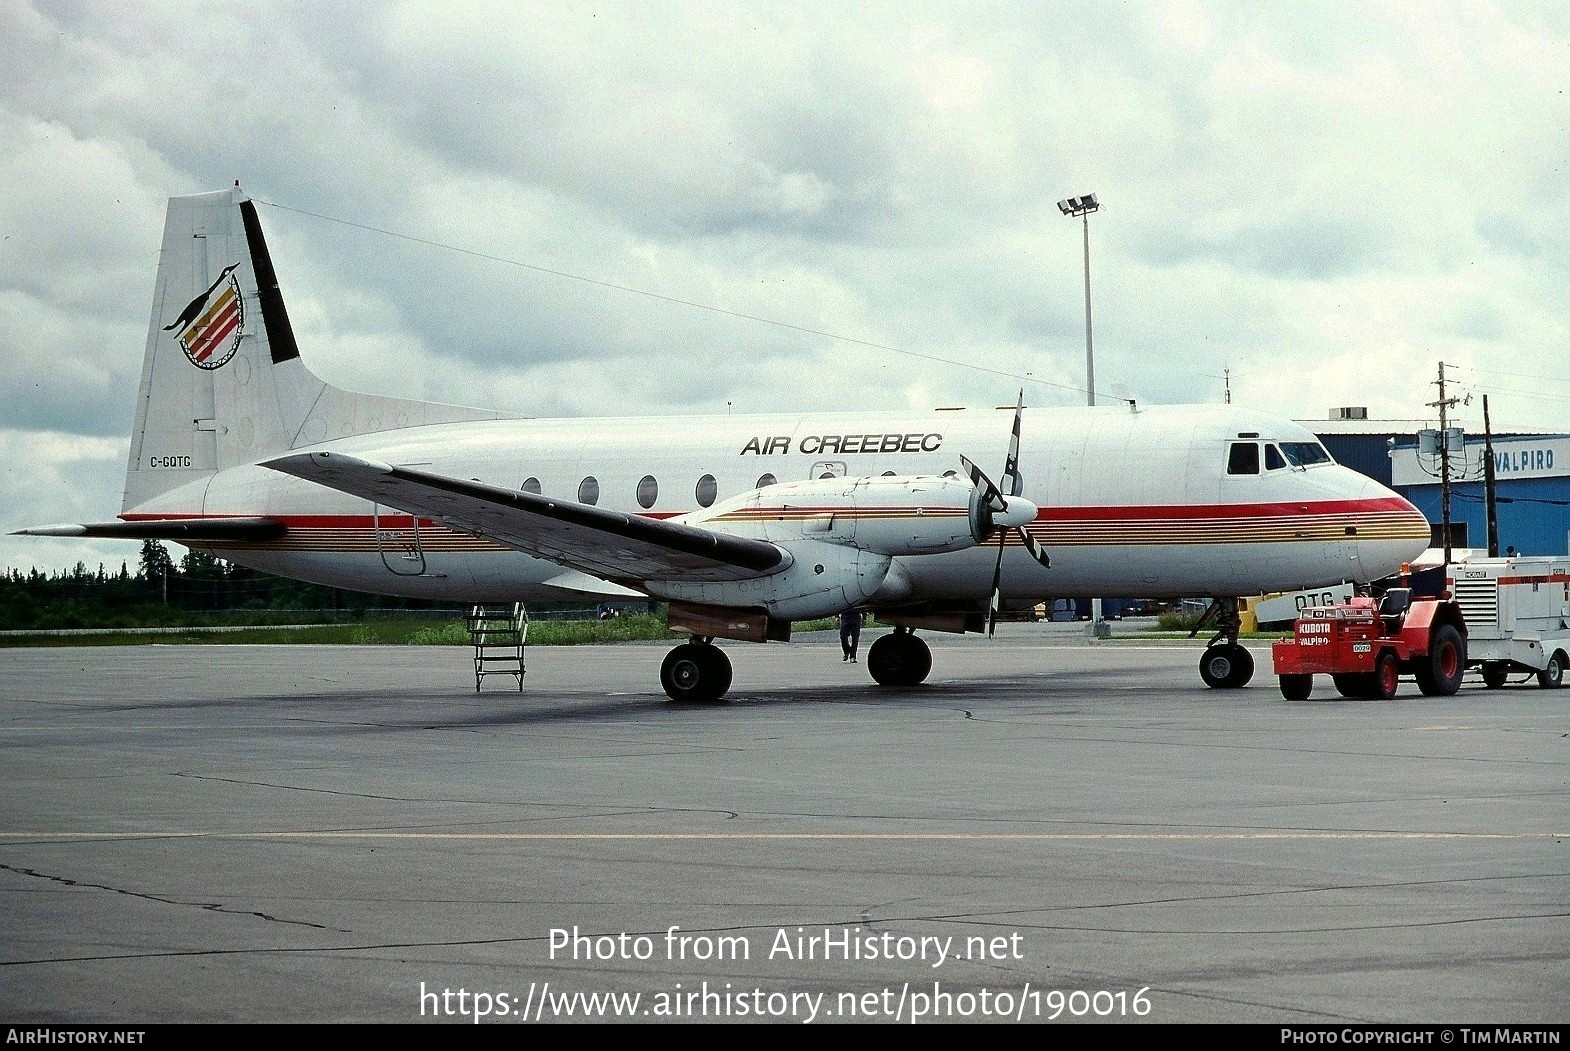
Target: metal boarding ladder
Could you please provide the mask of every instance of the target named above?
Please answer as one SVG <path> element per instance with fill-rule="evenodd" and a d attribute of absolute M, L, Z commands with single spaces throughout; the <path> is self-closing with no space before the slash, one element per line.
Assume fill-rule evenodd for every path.
<path fill-rule="evenodd" d="M 511 675 L 516 678 L 518 690 L 522 693 L 525 673 L 524 653 L 529 625 L 527 613 L 523 603 L 516 603 L 509 609 L 505 607 L 475 605 L 465 619 L 474 649 L 474 669 L 477 694 L 486 675 Z"/>

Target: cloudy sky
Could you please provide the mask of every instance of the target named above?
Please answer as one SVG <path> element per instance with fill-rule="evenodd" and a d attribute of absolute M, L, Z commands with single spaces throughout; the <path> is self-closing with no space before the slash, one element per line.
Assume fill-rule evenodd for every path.
<path fill-rule="evenodd" d="M 0 529 L 116 515 L 166 197 L 241 184 L 257 201 L 306 361 L 327 380 L 350 388 L 546 415 L 669 415 L 1005 404 L 1023 381 L 1031 405 L 1084 403 L 1082 226 L 1058 214 L 1058 199 L 1094 191 L 1104 206 L 1090 221 L 1097 390 L 1151 402 L 1221 401 L 1228 369 L 1235 401 L 1309 420 L 1348 404 L 1388 417 L 1421 417 L 1441 359 L 1462 393 L 1490 394 L 1495 423 L 1570 431 L 1570 6 L 1558 0 L 1508 2 L 788 3 L 0 3 L 0 357 Z M 134 563 L 137 546 L 4 537 L 0 566 Z"/>

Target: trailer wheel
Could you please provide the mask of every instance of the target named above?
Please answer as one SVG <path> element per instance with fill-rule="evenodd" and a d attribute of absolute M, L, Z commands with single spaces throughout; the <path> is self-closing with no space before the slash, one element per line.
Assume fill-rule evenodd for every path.
<path fill-rule="evenodd" d="M 1485 662 L 1482 666 L 1481 671 L 1482 678 L 1487 688 L 1496 689 L 1502 687 L 1508 679 L 1508 666 L 1502 662 Z"/>
<path fill-rule="evenodd" d="M 1421 692 L 1425 695 L 1455 695 L 1459 690 L 1465 665 L 1465 640 L 1454 626 L 1446 624 L 1435 628 L 1430 639 L 1429 654 L 1424 658 L 1420 658 L 1414 671 Z"/>
<path fill-rule="evenodd" d="M 1297 701 L 1307 700 L 1311 696 L 1313 683 L 1313 674 L 1289 674 L 1279 676 L 1281 693 L 1286 700 Z"/>
<path fill-rule="evenodd" d="M 1393 699 L 1396 695 L 1399 685 L 1399 663 L 1394 653 L 1387 650 L 1379 656 L 1373 676 L 1373 696 L 1386 700 Z"/>
<path fill-rule="evenodd" d="M 1540 687 L 1546 689 L 1558 689 L 1562 684 L 1567 655 L 1562 651 L 1556 651 L 1549 659 L 1547 666 L 1537 673 L 1537 680 Z"/>

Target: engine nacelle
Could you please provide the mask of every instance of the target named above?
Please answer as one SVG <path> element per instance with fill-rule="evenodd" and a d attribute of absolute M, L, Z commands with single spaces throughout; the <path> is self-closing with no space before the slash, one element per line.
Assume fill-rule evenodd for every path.
<path fill-rule="evenodd" d="M 887 476 L 825 479 L 779 484 L 754 490 L 682 518 L 678 521 L 774 544 L 790 554 L 788 564 L 770 575 L 742 581 L 691 582 L 649 581 L 648 592 L 664 599 L 707 605 L 766 609 L 771 616 L 790 620 L 828 616 L 869 601 L 888 580 L 893 558 L 964 550 L 987 540 L 996 528 L 1020 526 L 1036 518 L 1036 506 L 1023 498 L 1009 498 L 1006 512 L 994 512 L 968 479 L 944 476 Z M 894 592 L 904 593 L 895 574 Z"/>
<path fill-rule="evenodd" d="M 1034 519 L 1036 508 L 1027 501 L 1011 499 L 1008 512 L 996 514 L 975 499 L 976 491 L 968 479 L 944 476 L 886 476 L 882 477 L 836 478 L 778 484 L 749 492 L 680 520 L 730 534 L 766 540 L 790 550 L 796 541 L 812 540 L 849 545 L 887 556 L 915 555 L 963 550 L 984 541 L 997 526 L 1017 524 L 1014 518 Z"/>
<path fill-rule="evenodd" d="M 892 557 L 841 543 L 798 539 L 785 546 L 793 557 L 786 568 L 769 575 L 746 580 L 707 582 L 650 581 L 646 586 L 650 594 L 667 600 L 714 606 L 765 609 L 770 616 L 787 620 L 796 620 L 830 616 L 867 602 L 882 585 L 892 562 Z"/>

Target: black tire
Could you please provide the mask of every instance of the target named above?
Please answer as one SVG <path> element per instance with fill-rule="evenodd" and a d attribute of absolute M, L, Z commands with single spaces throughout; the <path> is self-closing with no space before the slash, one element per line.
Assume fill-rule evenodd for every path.
<path fill-rule="evenodd" d="M 1292 674 L 1279 676 L 1279 680 L 1281 692 L 1285 699 L 1293 701 L 1301 701 L 1309 699 L 1312 693 L 1313 679 L 1312 674 Z"/>
<path fill-rule="evenodd" d="M 1200 676 L 1207 686 L 1217 689 L 1229 689 L 1242 687 L 1250 680 L 1254 671 L 1254 662 L 1251 654 L 1242 646 L 1235 644 L 1222 644 L 1206 648 L 1199 662 Z"/>
<path fill-rule="evenodd" d="M 908 632 L 896 632 L 881 637 L 873 642 L 867 653 L 867 668 L 873 679 L 880 685 L 890 687 L 909 687 L 921 684 L 931 671 L 931 651 L 923 640 Z"/>
<path fill-rule="evenodd" d="M 1234 647 L 1236 664 L 1233 678 L 1229 685 L 1233 688 L 1240 688 L 1246 686 L 1253 676 L 1255 669 L 1255 663 L 1252 654 L 1244 647 L 1238 645 Z"/>
<path fill-rule="evenodd" d="M 1566 654 L 1562 651 L 1557 651 L 1550 656 L 1548 665 L 1537 673 L 1537 681 L 1540 687 L 1546 689 L 1558 689 L 1562 684 L 1566 662 Z"/>
<path fill-rule="evenodd" d="M 731 680 L 731 665 L 724 653 L 711 645 L 688 643 L 676 647 L 667 654 L 661 666 L 661 684 L 671 701 L 689 703 L 704 703 L 717 701 L 729 687 Z"/>
<path fill-rule="evenodd" d="M 1453 696 L 1459 691 L 1465 666 L 1465 640 L 1454 626 L 1444 624 L 1436 627 L 1431 634 L 1428 656 L 1417 659 L 1414 673 L 1421 692 L 1428 696 Z"/>
<path fill-rule="evenodd" d="M 1380 654 L 1371 681 L 1371 696 L 1385 700 L 1393 699 L 1397 693 L 1399 685 L 1399 662 L 1394 653 L 1387 650 Z"/>
<path fill-rule="evenodd" d="M 1481 668 L 1481 675 L 1486 687 L 1493 689 L 1500 688 L 1505 684 L 1508 678 L 1508 665 L 1502 662 L 1485 662 Z"/>
<path fill-rule="evenodd" d="M 1338 692 L 1342 697 L 1357 699 L 1365 698 L 1371 696 L 1372 677 L 1366 673 L 1334 673 L 1332 678 Z"/>
<path fill-rule="evenodd" d="M 699 648 L 706 651 L 705 658 L 708 663 L 705 670 L 711 676 L 710 689 L 712 696 L 710 700 L 716 701 L 724 697 L 732 684 L 733 676 L 733 668 L 727 654 L 717 646 L 706 645 Z"/>

